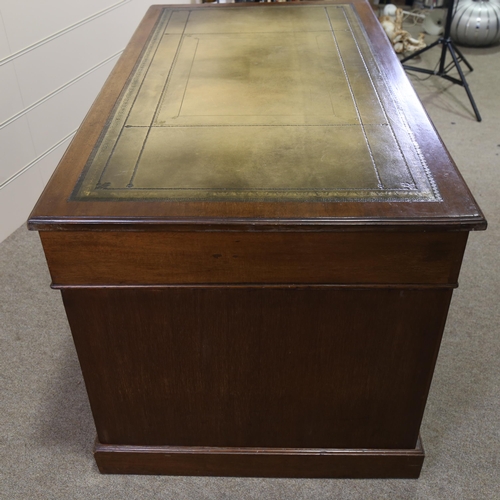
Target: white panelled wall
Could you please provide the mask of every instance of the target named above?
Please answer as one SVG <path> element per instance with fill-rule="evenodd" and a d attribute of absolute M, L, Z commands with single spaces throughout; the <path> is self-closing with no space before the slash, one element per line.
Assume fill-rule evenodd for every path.
<path fill-rule="evenodd" d="M 78 127 L 125 46 L 151 3 L 195 3 L 195 0 L 181 0 L 154 2 L 150 0 L 42 0 L 0 0 L 0 242 L 24 223 Z"/>

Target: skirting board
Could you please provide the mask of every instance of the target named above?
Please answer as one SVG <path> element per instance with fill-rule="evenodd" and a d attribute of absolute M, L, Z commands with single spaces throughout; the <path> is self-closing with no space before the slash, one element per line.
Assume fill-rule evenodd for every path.
<path fill-rule="evenodd" d="M 211 476 L 263 477 L 314 478 L 419 478 L 425 454 L 419 437 L 415 449 L 313 449 L 267 448 L 199 447 L 151 446 L 138 446 L 103 444 L 96 440 L 94 451 L 94 456 L 100 472 L 107 474 L 133 474 Z"/>

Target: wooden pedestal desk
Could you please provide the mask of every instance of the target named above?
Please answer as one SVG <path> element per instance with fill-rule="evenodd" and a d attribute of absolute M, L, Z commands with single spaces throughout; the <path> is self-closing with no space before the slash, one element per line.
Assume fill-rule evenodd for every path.
<path fill-rule="evenodd" d="M 39 231 L 54 285 L 62 294 L 97 429 L 95 457 L 101 473 L 308 477 L 418 477 L 424 457 L 419 431 L 449 305 L 470 230 L 484 229 L 487 223 L 426 115 L 367 2 L 355 0 L 350 3 L 166 6 L 151 6 L 71 144 L 29 220 L 29 227 Z"/>

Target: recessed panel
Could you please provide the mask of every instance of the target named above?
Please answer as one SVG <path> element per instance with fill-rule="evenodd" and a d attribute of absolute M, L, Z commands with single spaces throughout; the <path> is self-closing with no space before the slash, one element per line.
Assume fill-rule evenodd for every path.
<path fill-rule="evenodd" d="M 72 199 L 117 200 L 133 199 L 203 201 L 438 201 L 440 197 L 403 115 L 398 109 L 397 99 L 375 63 L 368 40 L 352 7 L 341 6 L 284 6 L 261 9 L 165 9 L 101 136 L 72 195 Z"/>

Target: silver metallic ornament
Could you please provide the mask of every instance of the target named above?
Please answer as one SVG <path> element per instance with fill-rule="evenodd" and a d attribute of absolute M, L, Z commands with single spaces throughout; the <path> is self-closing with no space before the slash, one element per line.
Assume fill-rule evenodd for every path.
<path fill-rule="evenodd" d="M 500 3 L 496 0 L 460 0 L 452 21 L 450 34 L 452 39 L 459 44 L 473 46 L 484 46 L 492 44 L 500 39 Z"/>

